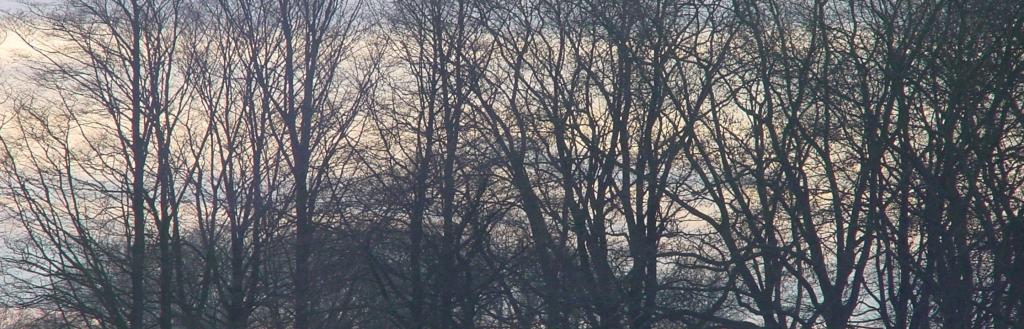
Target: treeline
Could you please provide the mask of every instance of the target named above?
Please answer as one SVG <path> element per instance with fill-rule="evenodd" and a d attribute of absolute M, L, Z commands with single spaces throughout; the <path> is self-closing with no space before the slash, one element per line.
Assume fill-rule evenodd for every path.
<path fill-rule="evenodd" d="M 34 318 L 17 322 L 19 328 L 296 328 L 766 328 L 1005 329 L 1024 328 L 1024 2 L 1009 0 L 694 0 L 59 0 L 12 14 L 11 35 L 26 39 L 34 49 L 4 86 L 0 106 L 0 220 L 6 244 L 2 259 L 4 307 Z"/>

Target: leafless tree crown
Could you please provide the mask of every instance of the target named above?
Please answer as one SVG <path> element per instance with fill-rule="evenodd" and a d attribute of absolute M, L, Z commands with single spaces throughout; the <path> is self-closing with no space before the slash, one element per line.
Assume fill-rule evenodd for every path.
<path fill-rule="evenodd" d="M 1011 0 L 685 0 L 57 0 L 23 5 L 4 14 L 0 32 L 24 49 L 0 53 L 0 80 L 0 328 L 169 329 L 469 328 L 1012 329 L 1024 326 L 1024 2 Z"/>

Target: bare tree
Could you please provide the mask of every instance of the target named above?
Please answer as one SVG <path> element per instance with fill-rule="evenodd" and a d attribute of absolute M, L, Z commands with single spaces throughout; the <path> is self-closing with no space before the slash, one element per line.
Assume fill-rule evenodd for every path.
<path fill-rule="evenodd" d="M 4 84 L 0 102 L 0 223 L 7 242 L 0 260 L 5 304 L 42 317 L 26 325 L 84 328 L 678 328 L 1016 328 L 1024 325 L 1024 210 L 1024 120 L 1024 5 L 1018 1 L 890 0 L 854 1 L 792 0 L 747 1 L 433 0 L 344 1 L 340 0 L 65 0 L 33 6 L 11 24 L 13 34 L 28 41 L 34 57 L 19 59 L 23 79 Z"/>
<path fill-rule="evenodd" d="M 279 136 L 291 179 L 291 190 L 295 224 L 295 266 L 293 274 L 294 294 L 294 328 L 301 329 L 316 327 L 312 294 L 314 278 L 311 266 L 316 225 L 315 217 L 321 191 L 326 188 L 322 185 L 336 174 L 332 167 L 336 164 L 358 110 L 365 100 L 368 80 L 351 72 L 346 61 L 360 45 L 356 36 L 362 28 L 359 15 L 361 3 L 329 0 L 277 1 L 276 8 L 278 36 L 277 44 L 270 44 L 280 61 L 262 67 L 260 83 L 264 93 L 272 93 L 273 107 L 279 114 L 283 131 Z"/>
<path fill-rule="evenodd" d="M 98 300 L 100 304 L 74 303 L 63 305 L 89 317 L 100 316 L 107 325 L 128 328 L 144 328 L 147 310 L 147 221 L 156 223 L 159 255 L 158 321 L 162 328 L 170 328 L 173 315 L 171 231 L 177 224 L 177 204 L 181 196 L 174 184 L 179 163 L 172 153 L 174 133 L 184 89 L 175 81 L 174 56 L 179 29 L 177 1 L 121 1 L 111 2 L 71 1 L 39 9 L 26 23 L 43 36 L 32 46 L 43 60 L 35 65 L 39 86 L 59 101 L 40 101 L 29 98 L 18 102 L 17 134 L 5 138 L 7 160 L 9 207 L 16 215 L 28 235 L 22 269 L 76 286 L 84 285 L 90 292 L 73 298 L 79 301 Z M 116 290 L 121 273 L 129 277 L 131 297 L 126 302 Z M 110 224 L 121 222 L 123 231 L 112 235 Z M 127 260 L 124 271 L 107 263 Z M 67 254 L 51 254 L 54 249 L 70 248 Z M 26 148 L 38 148 L 39 152 L 21 153 Z M 128 252 L 122 253 L 117 246 L 123 242 Z M 118 235 L 128 238 L 124 241 L 110 240 Z M 51 202 L 56 195 L 62 195 L 60 203 Z M 59 293 L 50 302 L 61 302 Z"/>

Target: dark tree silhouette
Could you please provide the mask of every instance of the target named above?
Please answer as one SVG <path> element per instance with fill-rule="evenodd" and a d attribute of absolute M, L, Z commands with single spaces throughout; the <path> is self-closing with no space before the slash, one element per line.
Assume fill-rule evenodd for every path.
<path fill-rule="evenodd" d="M 0 252 L 0 326 L 19 328 L 468 328 L 762 328 L 1009 329 L 1024 325 L 1024 2 L 1005 0 L 785 0 L 685 1 L 651 0 L 55 0 L 4 14 L 6 40 L 23 39 L 30 47 L 0 84 L 0 227 L 5 243 Z"/>

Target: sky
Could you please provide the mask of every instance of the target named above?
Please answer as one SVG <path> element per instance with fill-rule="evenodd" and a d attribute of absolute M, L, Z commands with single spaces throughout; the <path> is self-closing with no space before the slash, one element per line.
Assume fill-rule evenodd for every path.
<path fill-rule="evenodd" d="M 0 11 L 16 9 L 23 8 L 25 7 L 25 3 L 55 3 L 60 0 L 0 0 Z"/>
<path fill-rule="evenodd" d="M 6 72 L 17 60 L 23 56 L 28 54 L 30 50 L 22 39 L 13 33 L 5 30 L 0 25 L 0 73 L 9 73 L 11 72 Z"/>
<path fill-rule="evenodd" d="M 0 0 L 0 63 L 4 62 L 8 55 L 6 49 L 9 45 L 7 39 L 11 39 L 10 35 L 4 26 L 4 19 L 3 15 L 5 11 L 16 9 L 22 6 L 17 0 Z"/>
<path fill-rule="evenodd" d="M 20 0 L 0 0 L 0 10 L 4 10 L 15 9 L 23 6 L 24 1 Z"/>
<path fill-rule="evenodd" d="M 5 15 L 10 11 L 17 10 L 24 7 L 25 0 L 0 0 L 0 74 L 7 75 L 11 73 L 9 70 L 20 55 L 21 56 L 25 55 L 31 51 L 21 38 L 7 30 L 6 23 L 7 23 Z M 40 2 L 36 0 L 31 0 L 34 2 Z"/>

